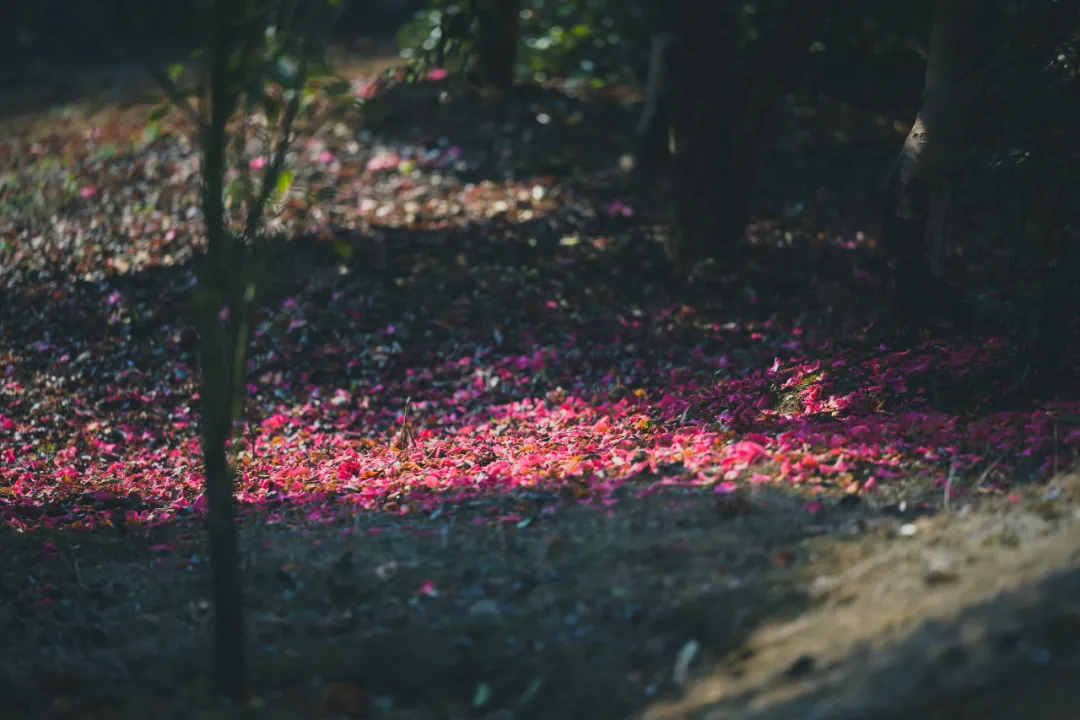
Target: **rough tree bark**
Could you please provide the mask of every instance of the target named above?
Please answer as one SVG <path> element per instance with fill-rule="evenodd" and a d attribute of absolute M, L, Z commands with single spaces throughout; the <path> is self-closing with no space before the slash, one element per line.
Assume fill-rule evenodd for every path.
<path fill-rule="evenodd" d="M 486 94 L 503 94 L 509 92 L 513 86 L 519 36 L 519 22 L 520 0 L 474 0 L 473 18 L 470 30 L 472 45 L 466 61 L 466 76 L 470 84 L 479 91 Z"/>
<path fill-rule="evenodd" d="M 974 107 L 982 94 L 985 74 L 995 42 L 997 3 L 984 0 L 938 0 L 932 28 L 921 109 L 896 161 L 888 183 L 883 231 L 883 243 L 892 263 L 899 315 L 918 320 L 949 305 L 945 284 L 945 251 L 949 233 L 948 220 L 954 180 L 970 148 L 965 137 Z"/>

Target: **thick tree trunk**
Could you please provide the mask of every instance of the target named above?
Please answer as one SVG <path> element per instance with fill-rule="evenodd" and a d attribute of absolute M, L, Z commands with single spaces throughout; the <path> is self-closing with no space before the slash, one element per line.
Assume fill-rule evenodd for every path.
<path fill-rule="evenodd" d="M 519 31 L 520 0 L 474 0 L 475 4 L 473 23 L 471 28 L 472 48 L 466 63 L 466 76 L 471 84 L 479 91 L 486 94 L 503 94 L 510 91 L 513 86 Z"/>
<path fill-rule="evenodd" d="M 638 167 L 651 174 L 661 167 L 666 156 L 672 151 L 669 147 L 673 101 L 673 85 L 676 78 L 672 71 L 672 63 L 676 62 L 675 53 L 679 52 L 679 36 L 673 32 L 663 32 L 652 36 L 647 73 L 645 81 L 643 110 L 636 131 L 636 159 Z"/>
<path fill-rule="evenodd" d="M 659 6 L 666 30 L 654 37 L 644 111 L 638 130 L 638 175 L 654 185 L 657 174 L 665 170 L 671 174 L 671 228 L 666 250 L 680 272 L 708 259 L 720 260 L 731 255 L 749 220 L 763 133 L 769 115 L 809 46 L 821 16 L 831 7 L 827 0 L 799 4 L 785 15 L 781 23 L 747 50 L 738 50 L 737 31 L 723 3 L 696 4 L 685 0 L 672 0 Z"/>
<path fill-rule="evenodd" d="M 1025 310 L 1027 343 L 1029 350 L 1029 360 L 1036 384 L 1051 384 L 1059 381 L 1065 369 L 1067 328 L 1063 327 L 1068 315 L 1066 308 L 1074 307 L 1072 299 L 1076 281 L 1074 264 L 1071 260 L 1071 254 L 1061 241 L 1062 232 L 1058 224 L 1059 176 L 1033 181 L 1032 193 L 1028 200 L 1028 216 L 1021 249 L 1028 256 L 1013 266 L 1026 266 L 1035 272 L 1035 277 L 1023 277 L 1019 289 L 1020 300 Z"/>
<path fill-rule="evenodd" d="M 889 181 L 883 239 L 893 265 L 897 299 L 902 314 L 915 318 L 925 317 L 945 301 L 945 254 L 948 237 L 948 218 L 955 174 L 961 169 L 969 147 L 965 138 L 973 108 L 982 94 L 984 76 L 994 44 L 996 3 L 979 0 L 938 0 L 930 42 L 922 106 L 896 162 Z"/>
<path fill-rule="evenodd" d="M 1080 250 L 1075 233 L 1069 226 L 1069 218 L 1076 218 L 1068 202 L 1076 195 L 1068 190 L 1075 175 L 1075 150 L 1070 142 L 1076 136 L 1070 125 L 1077 109 L 1075 95 L 1064 95 L 1055 103 L 1041 110 L 1046 115 L 1034 121 L 1038 130 L 1028 148 L 1025 208 L 1026 224 L 1018 242 L 1011 243 L 1011 285 L 1022 311 L 1023 323 L 1021 343 L 1025 348 L 1023 377 L 1031 379 L 1035 393 L 1058 393 L 1063 383 L 1069 382 L 1076 371 L 1068 352 L 1069 320 L 1080 299 Z M 1051 47 L 1074 35 L 1080 15 L 1078 3 L 1057 2 L 1037 6 L 1028 22 L 1014 30 L 1011 45 Z M 1049 83 L 1053 81 L 1037 76 L 1046 69 L 1040 65 L 1028 67 L 1032 73 L 1031 82 Z"/>
<path fill-rule="evenodd" d="M 1063 144 L 1061 135 L 1044 126 L 1044 130 L 1031 147 L 1029 161 L 1033 165 L 1026 183 L 1025 228 L 1011 248 L 1011 283 L 1023 324 L 1019 345 L 1026 351 L 1021 357 L 1023 378 L 1032 380 L 1036 392 L 1056 392 L 1075 370 L 1069 363 L 1068 342 L 1071 318 L 1077 305 L 1080 258 L 1074 233 L 1069 226 L 1068 199 L 1076 196 L 1069 192 L 1070 180 L 1075 174 L 1068 146 Z M 1069 117 L 1062 110 L 1060 117 Z"/>
<path fill-rule="evenodd" d="M 746 84 L 735 68 L 738 59 L 732 42 L 717 41 L 735 33 L 719 2 L 700 7 L 682 1 L 660 6 L 668 31 L 654 38 L 645 111 L 639 131 L 640 174 L 655 179 L 658 170 L 670 174 L 670 224 L 665 250 L 680 275 L 702 261 L 726 257 L 744 232 L 748 214 L 749 191 L 754 182 L 752 157 L 754 143 L 737 140 L 734 134 L 739 114 L 749 111 L 743 99 Z"/>

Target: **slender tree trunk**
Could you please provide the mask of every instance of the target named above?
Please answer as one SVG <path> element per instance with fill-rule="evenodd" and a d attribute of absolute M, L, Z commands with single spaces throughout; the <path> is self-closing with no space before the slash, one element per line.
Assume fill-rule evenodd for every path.
<path fill-rule="evenodd" d="M 972 112 L 982 93 L 985 72 L 994 46 L 996 3 L 983 0 L 938 0 L 930 42 L 922 106 L 894 166 L 887 191 L 887 210 L 883 225 L 885 247 L 893 263 L 897 298 L 902 315 L 922 319 L 945 302 L 945 253 L 948 236 L 948 218 L 955 176 L 961 168 L 969 147 L 965 138 Z"/>
<path fill-rule="evenodd" d="M 215 615 L 212 682 L 215 693 L 238 700 L 245 699 L 248 687 L 247 666 L 239 564 L 239 547 L 234 515 L 233 483 L 226 456 L 226 440 L 228 433 L 222 432 L 217 423 L 210 422 L 203 435 L 203 448 L 209 510 L 207 523 L 210 539 L 210 558 L 212 577 L 212 596 Z M 208 412 L 219 412 L 215 407 Z"/>
<path fill-rule="evenodd" d="M 466 64 L 467 78 L 475 88 L 484 94 L 504 94 L 512 90 L 519 37 L 519 22 L 520 0 L 475 0 L 475 14 L 471 28 L 472 48 Z"/>
<path fill-rule="evenodd" d="M 208 509 L 207 525 L 210 547 L 211 585 L 214 613 L 214 637 L 212 661 L 212 682 L 215 693 L 239 700 L 244 698 L 248 684 L 246 650 L 244 637 L 238 539 L 235 525 L 233 483 L 226 456 L 226 447 L 231 430 L 232 392 L 230 379 L 232 368 L 228 361 L 236 350 L 226 346 L 227 338 L 220 325 L 218 315 L 228 294 L 233 240 L 225 223 L 223 196 L 226 163 L 227 123 L 235 108 L 235 98 L 230 87 L 230 64 L 234 37 L 229 22 L 230 3 L 218 2 L 213 5 L 208 51 L 209 121 L 202 129 L 203 167 L 202 207 L 207 233 L 208 248 L 200 279 L 202 302 L 200 314 L 200 344 L 202 383 L 200 417 Z"/>

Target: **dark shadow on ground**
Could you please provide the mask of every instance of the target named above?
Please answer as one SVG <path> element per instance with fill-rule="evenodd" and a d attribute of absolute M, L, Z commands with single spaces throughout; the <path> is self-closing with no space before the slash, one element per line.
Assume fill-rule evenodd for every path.
<path fill-rule="evenodd" d="M 779 664 L 771 677 L 744 661 L 742 669 L 752 677 L 740 677 L 736 660 L 707 671 L 680 702 L 656 705 L 640 717 L 656 720 L 667 718 L 762 720 L 800 719 L 905 720 L 919 718 L 1072 718 L 1080 690 L 1072 680 L 1080 663 L 1080 571 L 1075 569 L 1075 523 L 1065 522 L 1043 547 L 992 551 L 990 561 L 977 559 L 981 552 L 970 545 L 966 565 L 942 585 L 958 584 L 965 587 L 953 594 L 923 577 L 911 577 L 902 563 L 892 566 L 877 581 L 861 583 L 857 573 L 849 579 L 843 608 L 830 603 L 763 640 L 751 641 L 761 655 L 802 653 L 798 672 Z M 1000 577 L 1026 561 L 1047 568 L 1047 575 L 1029 572 L 1017 579 Z M 910 599 L 911 608 L 902 608 L 884 598 L 883 592 Z M 993 555 L 1004 556 L 995 569 Z"/>
<path fill-rule="evenodd" d="M 523 718 L 704 718 L 902 720 L 926 717 L 1055 718 L 1076 690 L 1070 679 L 1080 647 L 1080 576 L 1070 560 L 1078 533 L 1074 515 L 1041 526 L 1009 546 L 981 543 L 978 537 L 1031 522 L 982 508 L 936 530 L 922 524 L 916 539 L 899 537 L 888 519 L 870 510 L 830 507 L 825 518 L 810 515 L 783 493 L 762 492 L 735 506 L 676 491 L 625 503 L 614 515 L 583 507 L 548 513 L 519 499 L 517 508 L 532 524 L 494 525 L 487 502 L 437 518 L 400 518 L 368 514 L 310 523 L 298 511 L 269 526 L 257 521 L 243 524 L 244 576 L 256 694 L 267 705 L 246 718 L 301 718 L 333 711 L 415 718 L 471 717 L 476 712 L 510 711 Z M 0 676 L 10 707 L 22 717 L 77 717 L 93 709 L 117 717 L 193 718 L 205 706 L 205 660 L 210 629 L 205 545 L 198 528 L 155 528 L 147 536 L 109 531 L 0 531 L 0 621 L 8 646 L 18 650 Z M 680 689 L 675 668 L 692 643 L 689 684 Z M 953 556 L 953 565 L 929 565 L 930 554 Z"/>
<path fill-rule="evenodd" d="M 807 598 L 794 572 L 772 560 L 777 553 L 795 552 L 813 525 L 793 504 L 778 503 L 763 514 L 718 515 L 713 503 L 678 494 L 630 502 L 613 518 L 585 507 L 538 515 L 533 526 L 492 526 L 471 521 L 492 517 L 484 505 L 438 519 L 360 516 L 315 526 L 252 523 L 243 532 L 245 578 L 255 692 L 278 711 L 253 717 L 308 717 L 334 704 L 321 689 L 362 688 L 364 713 L 390 702 L 396 717 L 465 717 L 479 689 L 486 686 L 484 708 L 515 708 L 522 717 L 623 718 L 675 690 L 669 675 L 673 654 L 691 640 L 700 644 L 700 657 L 711 659 L 733 654 L 760 623 L 789 621 L 805 609 Z M 0 677 L 11 708 L 25 718 L 94 709 L 133 718 L 155 707 L 158 717 L 191 717 L 204 702 L 208 575 L 201 533 L 159 527 L 146 537 L 105 530 L 0 534 L 0 586 L 5 589 L 0 615 L 6 646 L 19 649 Z"/>

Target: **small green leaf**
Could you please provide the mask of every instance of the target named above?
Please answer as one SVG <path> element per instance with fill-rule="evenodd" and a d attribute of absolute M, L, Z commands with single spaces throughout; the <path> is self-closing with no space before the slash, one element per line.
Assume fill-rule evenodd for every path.
<path fill-rule="evenodd" d="M 532 703 L 538 695 L 544 684 L 544 680 L 538 677 L 533 679 L 518 699 L 515 704 L 517 708 L 523 708 Z"/>
<path fill-rule="evenodd" d="M 344 260 L 350 260 L 353 254 L 353 248 L 346 242 L 339 241 L 334 243 L 334 250 L 336 254 Z"/>
<path fill-rule="evenodd" d="M 167 75 L 172 82 L 176 83 L 183 72 L 184 68 L 183 63 L 174 63 L 167 66 L 166 71 Z"/>
<path fill-rule="evenodd" d="M 491 695 L 491 691 L 490 686 L 486 683 L 479 683 L 475 692 L 472 704 L 474 708 L 479 708 L 484 706 L 490 701 Z"/>
<path fill-rule="evenodd" d="M 152 125 L 158 123 L 168 112 L 171 106 L 167 103 L 166 103 L 153 108 L 148 115 L 148 123 Z"/>
<path fill-rule="evenodd" d="M 290 189 L 292 184 L 294 175 L 292 171 L 287 169 L 283 169 L 278 176 L 275 186 L 275 197 L 279 199 L 283 199 Z"/>
<path fill-rule="evenodd" d="M 144 129 L 141 140 L 143 145 L 148 145 L 160 137 L 161 133 L 160 126 L 156 123 L 151 123 Z"/>

